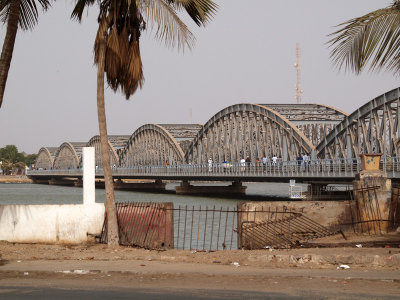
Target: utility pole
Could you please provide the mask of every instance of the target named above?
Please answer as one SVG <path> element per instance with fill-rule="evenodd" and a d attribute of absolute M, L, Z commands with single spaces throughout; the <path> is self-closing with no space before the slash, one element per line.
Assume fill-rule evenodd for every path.
<path fill-rule="evenodd" d="M 300 44 L 298 43 L 296 43 L 296 57 L 297 59 L 295 64 L 294 65 L 295 69 L 296 67 L 297 74 L 296 93 L 297 104 L 300 104 L 301 102 L 301 95 L 303 92 L 301 89 L 301 67 L 300 63 L 301 53 Z"/>

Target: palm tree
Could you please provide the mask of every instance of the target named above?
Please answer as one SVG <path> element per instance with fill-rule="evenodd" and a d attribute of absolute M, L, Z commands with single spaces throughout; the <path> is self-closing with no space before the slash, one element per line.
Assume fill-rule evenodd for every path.
<path fill-rule="evenodd" d="M 14 145 L 8 145 L 3 148 L 0 148 L 0 156 L 1 166 L 0 166 L 3 170 L 5 175 L 10 174 L 8 175 L 12 175 L 12 173 L 15 169 L 19 169 L 21 170 L 25 169 L 26 164 L 24 163 L 25 158 L 23 154 L 18 152 L 18 148 Z"/>
<path fill-rule="evenodd" d="M 46 11 L 50 6 L 50 0 L 0 0 L 0 21 L 7 24 L 7 28 L 0 60 L 0 108 L 2 104 L 5 88 L 12 57 L 18 26 L 25 30 L 32 29 L 37 24 L 38 18 L 37 2 Z"/>
<path fill-rule="evenodd" d="M 391 2 L 393 3 L 389 6 L 369 13 L 361 17 L 355 18 L 341 24 L 342 28 L 335 32 L 329 35 L 334 37 L 328 42 L 333 49 L 331 52 L 331 58 L 335 64 L 340 68 L 344 67 L 351 70 L 358 75 L 366 66 L 370 61 L 370 70 L 377 70 L 386 68 L 396 74 L 400 74 L 400 0 Z"/>
<path fill-rule="evenodd" d="M 167 46 L 178 46 L 178 48 L 193 47 L 194 37 L 187 27 L 180 19 L 176 13 L 184 9 L 198 26 L 205 25 L 216 12 L 217 6 L 212 0 L 77 0 L 76 5 L 71 16 L 80 22 L 85 8 L 97 3 L 100 9 L 98 17 L 99 25 L 94 45 L 94 60 L 97 65 L 97 103 L 98 117 L 106 194 L 106 207 L 108 219 L 108 246 L 117 246 L 119 242 L 119 237 L 115 204 L 113 181 L 110 162 L 108 147 L 105 109 L 104 104 L 104 73 L 106 73 L 107 82 L 114 91 L 120 89 L 127 99 L 134 94 L 138 87 L 142 88 L 144 81 L 139 44 L 141 34 L 147 27 L 147 23 L 151 24 L 150 28 L 157 24 L 155 38 L 164 40 Z"/>

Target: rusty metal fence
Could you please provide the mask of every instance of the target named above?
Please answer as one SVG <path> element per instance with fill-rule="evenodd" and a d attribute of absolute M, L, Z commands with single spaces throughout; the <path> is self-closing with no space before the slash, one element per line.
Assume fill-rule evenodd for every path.
<path fill-rule="evenodd" d="M 117 203 L 118 224 L 121 245 L 141 247 L 149 249 L 175 249 L 201 251 L 208 251 L 248 249 L 284 248 L 296 247 L 302 243 L 336 233 L 306 217 L 302 214 L 286 211 L 270 210 L 238 210 L 237 208 L 181 206 L 174 208 L 172 203 Z M 106 217 L 100 241 L 106 244 L 107 240 L 107 219 Z"/>
<path fill-rule="evenodd" d="M 173 203 L 116 203 L 118 226 L 120 239 L 119 244 L 127 246 L 136 246 L 151 249 L 162 249 L 173 248 L 173 240 L 174 238 L 172 212 L 171 208 L 173 207 Z M 107 215 L 106 213 L 100 240 L 100 242 L 107 243 Z"/>
<path fill-rule="evenodd" d="M 242 249 L 247 249 L 291 248 L 301 246 L 302 243 L 339 233 L 338 231 L 332 231 L 300 213 L 287 211 L 269 210 L 264 210 L 244 211 L 240 213 L 241 217 L 239 219 L 241 225 L 239 229 L 239 243 Z"/>

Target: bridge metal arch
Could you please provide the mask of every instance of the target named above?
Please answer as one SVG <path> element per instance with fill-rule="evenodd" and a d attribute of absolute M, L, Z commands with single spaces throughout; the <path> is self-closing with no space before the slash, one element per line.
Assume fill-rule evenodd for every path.
<path fill-rule="evenodd" d="M 107 137 L 108 138 L 108 142 L 110 154 L 110 160 L 111 158 L 110 165 L 113 166 L 119 166 L 119 157 L 121 152 L 125 147 L 128 140 L 130 136 L 124 135 L 116 135 L 114 136 L 112 135 Z M 95 135 L 97 136 L 92 137 L 86 145 L 86 147 L 95 147 L 95 165 L 100 168 L 104 167 L 103 166 L 102 157 L 101 146 L 100 135 Z"/>
<path fill-rule="evenodd" d="M 81 160 L 82 154 L 82 148 L 86 146 L 86 143 L 63 142 L 59 147 L 55 156 L 53 168 L 56 169 L 75 169 L 80 167 Z"/>
<path fill-rule="evenodd" d="M 263 105 L 257 104 L 249 104 L 244 103 L 230 106 L 222 110 L 213 116 L 203 127 L 193 141 L 185 156 L 186 163 L 194 164 L 207 163 L 209 157 L 215 162 L 221 162 L 225 160 L 229 162 L 238 162 L 242 158 L 250 157 L 251 161 L 255 161 L 257 157 L 261 159 L 264 155 L 270 158 L 274 155 L 276 155 L 284 160 L 295 160 L 300 153 L 311 153 L 315 148 L 302 132 L 286 118 L 272 109 Z"/>
<path fill-rule="evenodd" d="M 35 168 L 38 169 L 49 170 L 53 168 L 54 160 L 56 153 L 58 149 L 57 147 L 43 147 L 39 150 L 35 163 Z"/>
<path fill-rule="evenodd" d="M 325 139 L 317 145 L 316 150 L 318 157 L 323 158 L 354 158 L 364 153 L 383 153 L 384 155 L 399 156 L 399 150 L 398 143 L 400 136 L 400 97 L 400 88 L 396 88 L 382 95 L 377 97 L 360 107 L 347 117 L 330 132 Z"/>
<path fill-rule="evenodd" d="M 146 166 L 151 165 L 163 165 L 167 160 L 170 165 L 182 164 L 184 157 L 184 153 L 176 139 L 163 126 L 155 124 L 145 124 L 136 130 L 129 139 L 125 148 L 121 153 L 120 158 L 120 167 L 130 167 L 138 165 Z"/>
<path fill-rule="evenodd" d="M 294 125 L 316 146 L 342 121 L 349 115 L 345 112 L 334 107 L 322 104 L 312 103 L 304 103 L 300 104 L 260 104 L 270 108 L 277 112 L 289 120 Z"/>

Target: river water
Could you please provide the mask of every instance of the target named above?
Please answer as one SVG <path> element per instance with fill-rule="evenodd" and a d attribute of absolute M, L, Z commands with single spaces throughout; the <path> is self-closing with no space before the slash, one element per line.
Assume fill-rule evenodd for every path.
<path fill-rule="evenodd" d="M 289 184 L 283 183 L 243 183 L 247 187 L 246 196 L 232 197 L 209 197 L 185 195 L 177 195 L 173 193 L 174 187 L 180 183 L 168 183 L 166 187 L 167 193 L 157 193 L 115 190 L 115 198 L 117 202 L 173 202 L 175 207 L 188 205 L 188 207 L 197 206 L 236 207 L 237 203 L 241 201 L 264 200 L 281 200 L 288 197 L 289 191 Z M 33 184 L 3 184 L 0 184 L 0 205 L 9 204 L 77 204 L 82 203 L 82 188 L 76 187 Z M 102 189 L 96 189 L 96 202 L 105 203 L 105 191 Z"/>

